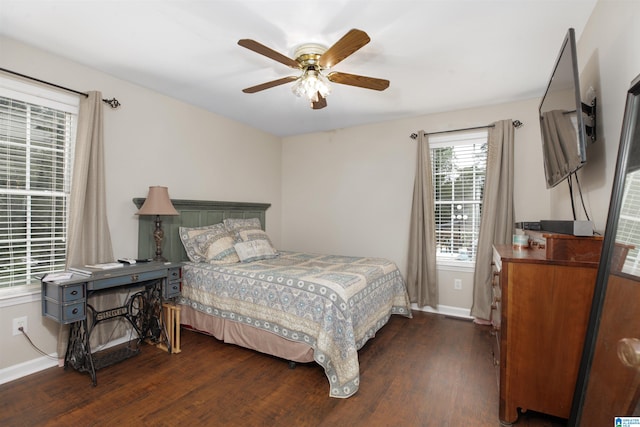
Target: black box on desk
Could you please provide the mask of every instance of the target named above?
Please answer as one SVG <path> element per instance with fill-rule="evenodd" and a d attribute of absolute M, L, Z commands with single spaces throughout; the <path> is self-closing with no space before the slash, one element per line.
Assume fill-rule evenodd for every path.
<path fill-rule="evenodd" d="M 541 220 L 540 223 L 542 231 L 545 231 L 563 234 L 567 234 L 577 236 L 593 236 L 593 221 L 581 220 Z"/>

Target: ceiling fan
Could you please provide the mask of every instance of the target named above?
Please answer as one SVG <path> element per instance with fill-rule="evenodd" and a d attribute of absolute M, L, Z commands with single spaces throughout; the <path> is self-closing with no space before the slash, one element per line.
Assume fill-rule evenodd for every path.
<path fill-rule="evenodd" d="M 286 77 L 243 89 L 243 93 L 253 93 L 295 81 L 292 91 L 298 96 L 307 98 L 310 102 L 313 109 L 320 109 L 327 106 L 326 97 L 330 92 L 330 82 L 381 91 L 386 89 L 389 85 L 389 81 L 387 80 L 339 72 L 329 72 L 325 76 L 325 72 L 367 44 L 370 40 L 369 36 L 362 30 L 352 29 L 328 49 L 324 46 L 317 44 L 304 44 L 295 49 L 295 59 L 286 56 L 260 43 L 250 39 L 242 39 L 238 41 L 239 45 L 302 72 L 300 75 Z"/>

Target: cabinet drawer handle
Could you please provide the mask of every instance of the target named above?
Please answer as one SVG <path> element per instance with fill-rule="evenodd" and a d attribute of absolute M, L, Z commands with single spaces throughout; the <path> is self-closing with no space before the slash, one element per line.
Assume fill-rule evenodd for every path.
<path fill-rule="evenodd" d="M 78 313 L 78 308 L 74 308 L 72 311 L 72 315 L 73 313 L 74 315 Z"/>
<path fill-rule="evenodd" d="M 633 368 L 640 369 L 640 340 L 633 338 L 622 338 L 617 345 L 617 353 L 620 360 L 625 366 Z"/>
<path fill-rule="evenodd" d="M 77 296 L 78 292 L 77 290 L 73 290 L 71 293 L 71 295 L 75 296 L 76 294 Z"/>
<path fill-rule="evenodd" d="M 131 280 L 134 281 L 138 281 L 138 277 L 140 277 L 136 274 L 132 275 L 131 276 Z"/>

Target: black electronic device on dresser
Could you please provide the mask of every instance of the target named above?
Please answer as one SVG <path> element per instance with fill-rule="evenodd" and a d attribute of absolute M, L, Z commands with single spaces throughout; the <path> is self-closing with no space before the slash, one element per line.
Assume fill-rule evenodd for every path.
<path fill-rule="evenodd" d="M 182 272 L 180 263 L 147 262 L 128 265 L 103 264 L 104 270 L 100 266 L 75 268 L 68 273 L 48 275 L 42 279 L 42 315 L 59 323 L 70 325 L 68 344 L 64 364 L 82 372 L 88 372 L 96 386 L 96 370 L 138 354 L 140 350 L 139 345 L 145 340 L 162 345 L 171 353 L 171 342 L 166 331 L 165 318 L 163 314 L 163 301 L 180 295 Z M 127 345 L 115 351 L 92 353 L 90 341 L 91 334 L 98 323 L 120 317 L 125 318 L 132 326 L 137 336 L 134 346 Z M 98 310 L 91 304 L 90 298 L 111 290 L 131 289 L 130 295 L 122 306 Z"/>

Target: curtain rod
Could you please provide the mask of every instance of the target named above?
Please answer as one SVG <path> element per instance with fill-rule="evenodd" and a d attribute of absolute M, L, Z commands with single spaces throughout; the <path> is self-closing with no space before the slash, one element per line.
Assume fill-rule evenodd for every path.
<path fill-rule="evenodd" d="M 448 133 L 453 132 L 457 132 L 471 130 L 484 129 L 494 127 L 496 126 L 492 124 L 491 125 L 472 127 L 457 129 L 443 131 L 424 133 L 424 135 L 431 135 Z M 513 120 L 512 125 L 516 128 L 520 128 L 524 124 L 518 120 Z M 409 136 L 414 140 L 418 137 L 418 133 L 413 133 Z"/>
<path fill-rule="evenodd" d="M 54 87 L 60 89 L 80 95 L 88 97 L 87 93 L 82 92 L 59 85 L 26 75 L 3 68 L 0 68 L 0 72 L 1 71 L 34 81 Z M 110 99 L 102 99 L 102 101 L 109 105 L 114 109 L 118 108 L 122 104 L 115 98 Z"/>

